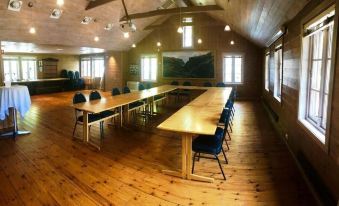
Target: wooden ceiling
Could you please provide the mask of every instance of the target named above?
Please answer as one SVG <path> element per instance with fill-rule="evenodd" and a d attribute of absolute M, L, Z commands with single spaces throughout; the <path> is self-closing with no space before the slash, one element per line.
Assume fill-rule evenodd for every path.
<path fill-rule="evenodd" d="M 112 1 L 105 4 L 89 10 L 85 10 L 88 4 L 88 0 L 64 0 L 66 4 L 62 5 L 63 13 L 60 19 L 53 19 L 49 18 L 50 14 L 55 7 L 57 9 L 56 0 L 31 0 L 34 4 L 33 8 L 28 7 L 29 0 L 23 0 L 23 6 L 20 12 L 15 12 L 7 10 L 8 0 L 2 0 L 0 3 L 0 41 L 7 41 L 26 42 L 47 45 L 62 45 L 69 46 L 102 48 L 108 50 L 128 50 L 133 43 L 137 43 L 149 34 L 150 30 L 144 30 L 145 27 L 157 22 L 161 22 L 169 16 L 167 15 L 142 18 L 133 20 L 137 27 L 137 31 L 131 35 L 130 39 L 124 39 L 122 33 L 119 28 L 119 21 L 125 14 L 120 0 Z M 193 6 L 210 5 L 216 4 L 226 10 L 220 11 L 207 12 L 213 17 L 231 25 L 232 29 L 262 46 L 278 31 L 281 25 L 295 16 L 310 0 L 182 0 L 184 4 Z M 147 12 L 158 9 L 169 0 L 125 0 L 129 14 Z M 96 22 L 86 25 L 80 23 L 85 16 L 90 16 L 96 19 Z M 111 31 L 104 30 L 105 25 L 112 22 L 114 26 Z M 28 32 L 30 26 L 34 26 L 37 33 L 33 35 Z M 95 36 L 99 36 L 100 40 L 97 42 L 93 41 Z"/>

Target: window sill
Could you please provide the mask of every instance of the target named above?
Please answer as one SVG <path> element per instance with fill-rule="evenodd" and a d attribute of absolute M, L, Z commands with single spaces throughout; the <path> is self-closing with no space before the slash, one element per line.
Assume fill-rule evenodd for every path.
<path fill-rule="evenodd" d="M 310 123 L 307 120 L 303 119 L 299 119 L 299 121 L 304 128 L 305 129 L 311 134 L 312 134 L 313 137 L 320 142 L 322 146 L 325 146 L 325 139 L 326 139 L 324 134 L 322 133 Z"/>
<path fill-rule="evenodd" d="M 224 82 L 225 85 L 243 85 L 243 82 L 236 83 L 234 82 Z"/>
<path fill-rule="evenodd" d="M 274 96 L 275 99 L 280 103 L 281 103 L 281 98 L 277 96 Z"/>

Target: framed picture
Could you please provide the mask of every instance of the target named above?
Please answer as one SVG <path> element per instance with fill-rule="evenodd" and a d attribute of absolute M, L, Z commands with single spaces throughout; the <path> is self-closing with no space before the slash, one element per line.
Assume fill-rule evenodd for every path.
<path fill-rule="evenodd" d="M 214 67 L 215 64 L 214 53 L 210 51 L 177 51 L 173 52 L 162 52 L 163 70 L 163 78 L 197 78 L 208 79 L 215 78 L 215 74 Z"/>

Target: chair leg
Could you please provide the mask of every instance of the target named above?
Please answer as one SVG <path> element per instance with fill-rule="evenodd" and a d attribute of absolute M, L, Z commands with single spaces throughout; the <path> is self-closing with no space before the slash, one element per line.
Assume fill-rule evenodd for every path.
<path fill-rule="evenodd" d="M 225 138 L 224 140 L 226 143 L 228 151 L 229 150 L 229 146 L 227 140 Z"/>
<path fill-rule="evenodd" d="M 231 136 L 228 130 L 226 130 L 229 137 L 229 140 L 231 140 Z"/>
<path fill-rule="evenodd" d="M 195 161 L 197 153 L 194 153 L 193 160 L 192 171 L 192 175 L 194 172 Z"/>
<path fill-rule="evenodd" d="M 201 153 L 198 153 L 198 160 L 196 161 L 200 161 L 200 157 Z"/>
<path fill-rule="evenodd" d="M 74 136 L 77 124 L 79 123 L 76 121 L 74 127 L 72 135 L 73 139 L 74 137 Z"/>
<path fill-rule="evenodd" d="M 222 173 L 222 174 L 224 178 L 225 181 L 226 179 L 226 178 L 221 164 L 219 159 L 217 155 L 215 155 L 215 157 L 217 160 Z"/>
<path fill-rule="evenodd" d="M 230 131 L 233 132 L 232 127 L 232 126 L 233 125 L 229 124 Z"/>
<path fill-rule="evenodd" d="M 225 159 L 226 164 L 228 164 L 228 160 L 225 153 L 224 149 L 222 148 L 223 155 Z"/>

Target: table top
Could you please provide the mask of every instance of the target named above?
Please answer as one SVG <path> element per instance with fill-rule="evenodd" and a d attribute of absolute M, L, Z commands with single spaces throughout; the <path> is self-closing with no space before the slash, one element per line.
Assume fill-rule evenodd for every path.
<path fill-rule="evenodd" d="M 194 134 L 213 135 L 215 132 L 220 115 L 224 106 L 228 99 L 232 89 L 231 87 L 218 88 L 214 87 L 208 87 L 207 91 L 205 92 L 175 113 L 159 125 L 157 128 L 174 132 Z"/>
<path fill-rule="evenodd" d="M 157 95 L 158 95 L 172 91 L 176 89 L 177 87 L 170 85 L 164 85 L 162 86 L 152 88 L 141 91 L 140 91 L 123 94 L 115 96 L 111 96 L 111 92 L 102 92 L 102 99 L 99 100 L 89 101 L 83 103 L 73 104 L 72 106 L 76 109 L 84 111 L 91 113 L 98 113 L 103 111 L 112 109 L 125 105 L 129 104 L 133 102 L 137 101 Z"/>
<path fill-rule="evenodd" d="M 24 80 L 19 80 L 11 82 L 13 83 L 22 83 L 37 82 L 43 82 L 58 81 L 66 81 L 70 79 L 68 78 L 50 78 L 48 79 L 40 79 Z"/>

